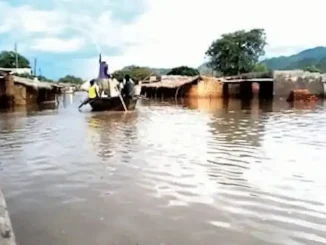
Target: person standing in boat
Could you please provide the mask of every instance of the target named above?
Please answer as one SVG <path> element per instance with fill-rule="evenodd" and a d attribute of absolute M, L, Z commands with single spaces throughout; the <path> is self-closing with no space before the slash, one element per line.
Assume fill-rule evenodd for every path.
<path fill-rule="evenodd" d="M 88 90 L 88 97 L 82 102 L 78 108 L 79 109 L 83 106 L 87 104 L 93 100 L 99 97 L 98 95 L 97 86 L 96 88 L 94 79 L 90 81 L 90 88 Z"/>
<path fill-rule="evenodd" d="M 126 74 L 123 82 L 123 94 L 128 97 L 132 98 L 134 94 L 134 88 L 135 84 L 128 74 Z"/>

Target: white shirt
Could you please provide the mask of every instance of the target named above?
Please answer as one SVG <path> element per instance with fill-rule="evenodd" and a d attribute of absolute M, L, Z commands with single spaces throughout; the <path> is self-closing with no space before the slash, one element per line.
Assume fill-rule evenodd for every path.
<path fill-rule="evenodd" d="M 109 80 L 110 86 L 110 96 L 113 97 L 118 97 L 119 95 L 119 91 L 116 89 L 119 88 L 119 81 L 118 83 L 117 79 L 111 79 Z"/>

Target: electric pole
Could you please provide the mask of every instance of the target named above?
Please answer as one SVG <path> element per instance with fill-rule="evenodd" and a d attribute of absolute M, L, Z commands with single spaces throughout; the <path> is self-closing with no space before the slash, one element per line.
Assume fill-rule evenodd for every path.
<path fill-rule="evenodd" d="M 38 59 L 34 58 L 34 75 L 36 78 L 36 72 L 37 60 Z"/>
<path fill-rule="evenodd" d="M 15 57 L 16 69 L 16 73 L 18 69 L 18 60 L 17 47 L 17 43 L 15 43 L 15 49 L 14 47 L 15 51 Z"/>

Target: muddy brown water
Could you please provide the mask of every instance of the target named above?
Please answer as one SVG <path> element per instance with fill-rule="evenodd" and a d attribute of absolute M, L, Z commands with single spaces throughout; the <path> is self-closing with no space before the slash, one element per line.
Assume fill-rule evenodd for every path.
<path fill-rule="evenodd" d="M 89 245 L 98 244 L 145 245 L 164 244 L 168 245 L 208 244 L 242 245 L 267 244 L 326 244 L 326 107 L 323 103 L 291 106 L 281 101 L 276 101 L 272 104 L 265 104 L 254 101 L 245 104 L 240 101 L 187 101 L 185 106 L 168 103 L 144 101 L 140 103 L 137 111 L 129 113 L 92 113 L 86 106 L 81 113 L 76 109 L 84 94 L 66 96 L 58 110 L 28 111 L 0 114 L 0 170 L 1 188 L 5 194 L 17 240 L 20 245 Z"/>

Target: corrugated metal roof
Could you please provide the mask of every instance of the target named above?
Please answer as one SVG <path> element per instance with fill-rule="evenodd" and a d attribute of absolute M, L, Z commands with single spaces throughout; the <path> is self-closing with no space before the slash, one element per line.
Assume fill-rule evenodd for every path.
<path fill-rule="evenodd" d="M 46 89 L 50 90 L 54 88 L 55 87 L 62 87 L 54 83 L 46 82 L 41 82 L 37 80 L 33 80 L 26 78 L 15 76 L 13 76 L 14 80 L 14 82 L 28 87 L 33 87 L 35 89 Z"/>
<path fill-rule="evenodd" d="M 184 76 L 168 75 L 164 75 L 166 76 L 161 76 L 161 80 L 159 81 L 150 83 L 142 84 L 143 87 L 154 87 L 159 88 L 157 87 L 170 88 L 176 88 L 194 82 L 200 78 L 200 76 Z"/>

